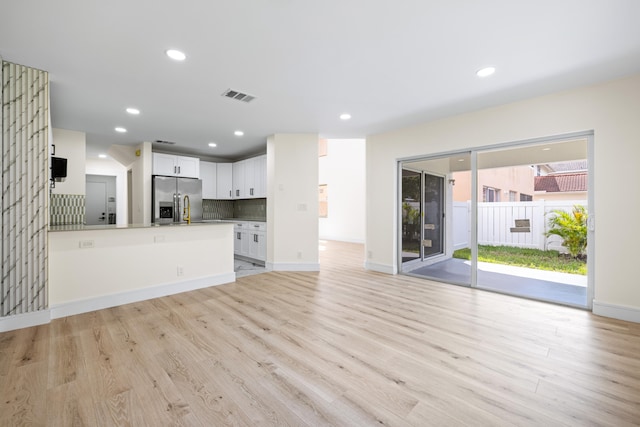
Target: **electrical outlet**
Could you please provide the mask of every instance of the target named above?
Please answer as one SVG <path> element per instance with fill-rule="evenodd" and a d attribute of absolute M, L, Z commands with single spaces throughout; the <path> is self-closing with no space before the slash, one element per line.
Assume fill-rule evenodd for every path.
<path fill-rule="evenodd" d="M 158 235 L 154 236 L 154 242 L 156 243 L 160 243 L 165 241 L 165 239 L 164 235 Z"/>
<path fill-rule="evenodd" d="M 88 248 L 94 248 L 94 241 L 92 240 L 81 240 L 79 243 L 79 248 L 85 249 Z"/>
<path fill-rule="evenodd" d="M 369 251 L 368 250 L 367 255 L 369 259 L 373 258 L 373 256 L 372 251 Z"/>
<path fill-rule="evenodd" d="M 302 259 L 302 251 L 298 251 L 297 253 L 297 257 L 298 259 Z"/>
<path fill-rule="evenodd" d="M 184 273 L 183 266 L 179 265 L 177 267 L 177 276 L 183 276 Z"/>

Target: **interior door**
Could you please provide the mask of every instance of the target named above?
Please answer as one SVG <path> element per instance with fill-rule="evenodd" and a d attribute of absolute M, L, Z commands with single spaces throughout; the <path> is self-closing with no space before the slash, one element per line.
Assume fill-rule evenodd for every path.
<path fill-rule="evenodd" d="M 86 182 L 85 221 L 86 225 L 100 225 L 107 224 L 107 186 L 105 182 Z"/>

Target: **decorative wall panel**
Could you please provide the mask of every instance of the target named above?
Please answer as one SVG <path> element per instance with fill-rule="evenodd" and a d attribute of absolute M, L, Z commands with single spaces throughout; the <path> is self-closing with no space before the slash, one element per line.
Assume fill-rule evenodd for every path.
<path fill-rule="evenodd" d="M 69 225 L 84 224 L 85 220 L 85 195 L 57 194 L 51 194 L 50 199 L 50 225 Z"/>
<path fill-rule="evenodd" d="M 0 296 L 0 317 L 31 312 L 47 308 L 47 246 L 48 210 L 49 91 L 48 76 L 46 72 L 8 62 L 2 61 L 2 81 L 1 102 L 2 106 L 1 183 L 2 196 L 0 234 L 2 239 L 0 271 L 1 275 Z"/>

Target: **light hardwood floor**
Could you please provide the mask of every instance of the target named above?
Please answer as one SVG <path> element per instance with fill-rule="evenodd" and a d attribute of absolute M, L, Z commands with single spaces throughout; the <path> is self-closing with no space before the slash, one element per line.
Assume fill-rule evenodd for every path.
<path fill-rule="evenodd" d="M 595 425 L 623 426 L 640 424 L 640 325 L 593 316 L 589 312 L 402 276 L 393 276 L 363 271 L 363 246 L 329 241 L 321 255 L 321 273 L 267 273 L 238 279 L 235 283 L 56 320 L 50 324 L 0 334 L 0 425 L 103 426 L 109 425 L 268 426 L 342 426 Z"/>

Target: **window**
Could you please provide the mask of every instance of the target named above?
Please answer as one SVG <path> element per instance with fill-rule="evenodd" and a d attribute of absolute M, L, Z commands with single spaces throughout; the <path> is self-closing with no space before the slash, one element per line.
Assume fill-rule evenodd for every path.
<path fill-rule="evenodd" d="M 512 202 L 516 202 L 517 200 L 517 194 L 519 194 L 515 191 L 509 191 L 509 201 Z"/>
<path fill-rule="evenodd" d="M 520 201 L 532 201 L 532 196 L 530 195 L 525 194 L 521 193 L 520 196 Z"/>
<path fill-rule="evenodd" d="M 483 202 L 500 202 L 500 190 L 495 188 L 483 186 Z"/>
<path fill-rule="evenodd" d="M 327 218 L 328 216 L 328 211 L 327 188 L 327 184 L 322 184 L 324 185 L 319 185 L 319 217 L 322 218 Z"/>

